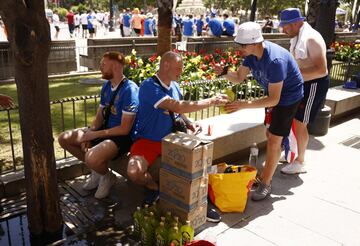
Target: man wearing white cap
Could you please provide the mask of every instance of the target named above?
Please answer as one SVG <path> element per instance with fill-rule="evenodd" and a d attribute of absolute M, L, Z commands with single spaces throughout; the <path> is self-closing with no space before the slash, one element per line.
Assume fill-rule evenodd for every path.
<path fill-rule="evenodd" d="M 250 72 L 260 85 L 265 90 L 267 97 L 251 101 L 236 101 L 225 105 L 225 111 L 232 112 L 247 108 L 266 108 L 267 116 L 271 116 L 271 121 L 267 130 L 267 149 L 265 165 L 261 175 L 261 182 L 256 191 L 253 192 L 251 198 L 255 201 L 264 200 L 271 192 L 271 181 L 280 157 L 282 139 L 289 135 L 292 124 L 297 108 L 303 97 L 303 81 L 296 61 L 288 51 L 280 46 L 271 42 L 264 41 L 259 24 L 252 22 L 246 22 L 239 26 L 235 42 L 239 44 L 239 49 L 245 57 L 243 65 L 239 67 L 237 71 L 228 71 L 220 66 L 216 66 L 215 71 L 218 74 L 224 74 L 224 77 L 234 83 L 241 83 L 247 76 Z"/>
<path fill-rule="evenodd" d="M 280 25 L 285 33 L 291 38 L 291 42 L 290 51 L 295 58 L 300 68 L 301 73 L 304 80 L 304 97 L 298 108 L 295 118 L 298 148 L 298 156 L 294 162 L 284 167 L 281 171 L 287 174 L 296 174 L 306 172 L 304 159 L 309 137 L 307 128 L 307 124 L 314 122 L 317 114 L 320 110 L 325 100 L 329 85 L 326 55 L 326 44 L 320 33 L 311 27 L 308 23 L 304 22 L 305 18 L 301 16 L 299 8 L 289 8 L 281 11 L 280 21 Z"/>

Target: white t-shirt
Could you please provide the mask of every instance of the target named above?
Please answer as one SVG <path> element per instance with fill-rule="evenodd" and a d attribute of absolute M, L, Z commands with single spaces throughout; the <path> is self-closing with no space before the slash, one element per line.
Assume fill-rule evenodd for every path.
<path fill-rule="evenodd" d="M 57 14 L 53 14 L 53 18 L 52 16 L 53 20 L 54 27 L 55 26 L 59 26 L 60 24 L 59 16 Z"/>
<path fill-rule="evenodd" d="M 81 14 L 80 18 L 81 16 L 81 24 L 83 25 L 87 25 L 88 23 L 87 15 L 88 16 L 86 13 L 82 13 L 84 14 Z"/>
<path fill-rule="evenodd" d="M 80 25 L 80 15 L 79 14 L 75 14 L 74 17 L 74 25 L 76 26 Z"/>

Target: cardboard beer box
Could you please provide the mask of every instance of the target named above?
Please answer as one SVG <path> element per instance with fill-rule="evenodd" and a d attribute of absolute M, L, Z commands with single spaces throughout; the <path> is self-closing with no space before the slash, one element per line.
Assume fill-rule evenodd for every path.
<path fill-rule="evenodd" d="M 204 229 L 206 221 L 207 209 L 207 202 L 204 203 L 200 205 L 194 209 L 190 211 L 186 211 L 167 201 L 160 198 L 159 204 L 161 209 L 164 214 L 168 211 L 172 212 L 172 216 L 178 216 L 180 220 L 183 224 L 188 220 L 190 221 L 190 225 L 194 228 L 196 234 L 200 232 Z"/>
<path fill-rule="evenodd" d="M 160 197 L 170 202 L 187 211 L 189 211 L 198 206 L 199 203 L 203 203 L 207 201 L 208 182 L 208 178 L 207 174 L 205 177 L 202 176 L 196 179 L 190 180 L 176 175 L 162 168 L 160 170 Z"/>
<path fill-rule="evenodd" d="M 201 176 L 204 176 L 204 172 L 207 172 L 211 167 L 213 159 L 213 144 L 211 141 L 203 140 L 195 136 L 179 132 L 177 133 L 172 133 L 164 137 L 162 141 L 162 163 L 161 167 L 178 175 L 190 179 L 194 179 Z"/>

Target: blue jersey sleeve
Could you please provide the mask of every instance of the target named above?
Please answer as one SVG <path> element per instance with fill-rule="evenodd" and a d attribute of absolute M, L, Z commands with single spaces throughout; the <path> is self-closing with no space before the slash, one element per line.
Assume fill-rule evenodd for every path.
<path fill-rule="evenodd" d="M 160 87 L 160 85 L 156 84 L 153 82 L 152 83 L 148 83 L 144 86 L 146 86 L 143 91 L 143 92 L 147 92 L 140 95 L 139 94 L 140 100 L 142 100 L 146 103 L 151 105 L 155 108 L 157 108 L 157 104 L 159 104 L 160 100 L 167 98 L 165 97 L 170 97 L 169 95 L 165 93 L 163 88 Z"/>
<path fill-rule="evenodd" d="M 122 108 L 121 109 L 124 113 L 131 114 L 136 114 L 138 111 L 139 100 L 138 97 L 138 87 L 134 84 L 127 88 L 123 96 L 122 104 Z"/>
<path fill-rule="evenodd" d="M 276 83 L 282 81 L 284 81 L 287 76 L 287 62 L 284 60 L 278 58 L 271 62 L 268 69 L 268 73 L 267 76 L 269 80 L 269 83 Z"/>

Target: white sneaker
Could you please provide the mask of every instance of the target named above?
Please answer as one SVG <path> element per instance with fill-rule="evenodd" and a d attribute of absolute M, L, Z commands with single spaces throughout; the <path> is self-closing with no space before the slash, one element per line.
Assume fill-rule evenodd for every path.
<path fill-rule="evenodd" d="M 97 188 L 100 180 L 100 176 L 102 176 L 96 172 L 92 170 L 90 175 L 86 182 L 85 183 L 82 187 L 84 190 L 91 190 Z"/>
<path fill-rule="evenodd" d="M 295 161 L 292 163 L 287 165 L 281 169 L 281 172 L 287 174 L 294 174 L 305 173 L 307 172 L 305 168 L 305 164 L 301 164 L 297 161 Z"/>
<path fill-rule="evenodd" d="M 112 172 L 110 169 L 109 172 L 107 174 L 100 177 L 100 181 L 98 187 L 98 188 L 94 196 L 96 197 L 94 198 L 100 199 L 105 198 L 109 193 L 111 188 L 116 182 L 116 177 Z"/>

